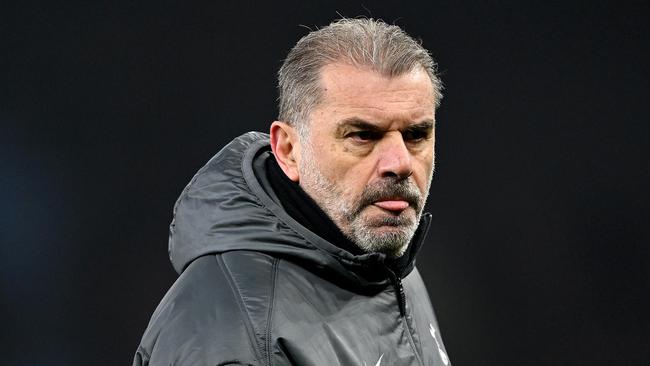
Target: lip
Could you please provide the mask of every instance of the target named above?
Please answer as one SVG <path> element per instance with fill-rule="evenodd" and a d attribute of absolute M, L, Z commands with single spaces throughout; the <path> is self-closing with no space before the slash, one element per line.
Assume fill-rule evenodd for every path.
<path fill-rule="evenodd" d="M 385 210 L 396 212 L 400 212 L 404 210 L 410 206 L 409 202 L 403 199 L 399 198 L 389 199 L 377 201 L 372 204 L 376 206 Z"/>

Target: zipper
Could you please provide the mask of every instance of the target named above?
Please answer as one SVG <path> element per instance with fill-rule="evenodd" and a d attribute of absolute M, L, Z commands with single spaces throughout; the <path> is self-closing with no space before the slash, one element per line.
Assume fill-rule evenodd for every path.
<path fill-rule="evenodd" d="M 401 279 L 391 269 L 387 269 L 390 279 L 395 289 L 400 313 L 400 316 L 405 317 L 406 315 L 406 299 L 404 290 Z"/>
<path fill-rule="evenodd" d="M 385 256 L 381 258 L 381 262 L 385 265 L 389 277 L 395 288 L 398 303 L 401 316 L 405 318 L 406 314 L 406 298 L 402 282 L 401 277 L 395 273 L 396 272 L 384 263 Z M 428 232 L 432 219 L 432 215 L 429 213 L 424 213 L 421 218 L 420 224 L 421 228 L 411 244 L 416 246 L 416 250 L 420 247 Z"/>
<path fill-rule="evenodd" d="M 387 268 L 388 273 L 392 283 L 395 289 L 400 313 L 400 318 L 406 331 L 410 345 L 414 352 L 414 354 L 419 365 L 423 365 L 423 362 L 413 339 L 406 315 L 406 298 L 404 289 L 402 283 L 401 278 L 395 274 L 395 272 L 389 268 Z"/>
<path fill-rule="evenodd" d="M 384 267 L 395 290 L 400 314 L 400 319 L 407 334 L 408 340 L 419 365 L 424 365 L 423 360 L 423 355 L 419 352 L 414 340 L 411 331 L 406 314 L 406 296 L 401 277 L 388 265 L 384 261 L 386 256 L 380 256 L 377 259 Z M 420 225 L 424 225 L 417 236 L 414 240 L 413 244 L 419 248 L 425 238 L 430 226 L 432 217 L 431 213 L 425 213 L 422 217 Z"/>

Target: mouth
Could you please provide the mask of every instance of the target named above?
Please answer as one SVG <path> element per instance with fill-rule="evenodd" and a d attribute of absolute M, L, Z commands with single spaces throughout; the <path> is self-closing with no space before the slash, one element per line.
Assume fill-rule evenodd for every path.
<path fill-rule="evenodd" d="M 357 209 L 354 215 L 359 215 L 364 208 L 374 207 L 382 213 L 383 220 L 389 216 L 396 217 L 401 217 L 406 213 L 412 211 L 417 214 L 421 209 L 420 193 L 416 185 L 405 180 L 397 181 L 387 179 L 378 183 L 367 186 L 362 193 L 358 203 L 355 205 Z"/>
<path fill-rule="evenodd" d="M 380 200 L 373 203 L 373 205 L 385 210 L 396 213 L 398 213 L 406 209 L 410 206 L 410 203 L 406 200 L 402 198 L 389 198 L 391 199 Z"/>

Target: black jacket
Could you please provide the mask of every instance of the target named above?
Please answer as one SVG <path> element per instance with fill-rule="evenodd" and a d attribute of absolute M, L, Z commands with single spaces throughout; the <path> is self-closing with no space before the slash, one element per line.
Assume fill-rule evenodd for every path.
<path fill-rule="evenodd" d="M 409 249 L 399 264 L 390 262 L 383 254 L 375 253 L 355 256 L 309 231 L 284 211 L 266 178 L 264 160 L 272 157 L 266 134 L 248 133 L 234 140 L 213 157 L 194 177 L 181 194 L 175 206 L 170 232 L 169 250 L 172 263 L 180 276 L 156 309 L 135 355 L 133 365 L 245 365 L 364 366 L 449 365 L 429 299 L 421 278 L 414 266 L 414 259 L 429 226 L 430 216 L 425 214 Z"/>

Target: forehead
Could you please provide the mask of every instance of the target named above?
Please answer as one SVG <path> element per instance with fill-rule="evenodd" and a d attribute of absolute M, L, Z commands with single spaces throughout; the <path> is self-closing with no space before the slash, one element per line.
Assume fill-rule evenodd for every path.
<path fill-rule="evenodd" d="M 339 120 L 349 118 L 359 118 L 379 124 L 394 124 L 415 123 L 425 119 L 433 120 L 435 108 L 434 91 L 428 74 L 422 69 L 416 69 L 398 76 L 385 76 L 369 68 L 363 68 L 341 63 L 335 63 L 324 66 L 320 74 L 323 93 L 321 102 L 314 112 L 319 112 L 329 119 Z"/>

